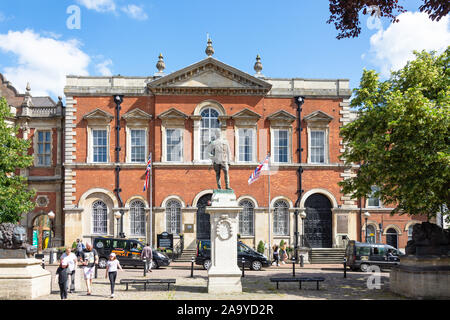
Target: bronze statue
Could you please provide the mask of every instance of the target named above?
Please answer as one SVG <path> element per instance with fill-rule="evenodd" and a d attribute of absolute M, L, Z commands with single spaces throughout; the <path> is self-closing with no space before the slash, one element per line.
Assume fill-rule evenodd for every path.
<path fill-rule="evenodd" d="M 207 155 L 209 156 L 213 163 L 213 166 L 216 173 L 216 178 L 218 189 L 221 189 L 221 181 L 220 176 L 222 170 L 224 173 L 225 185 L 226 189 L 230 190 L 229 173 L 229 163 L 231 159 L 231 154 L 229 145 L 227 140 L 222 137 L 220 129 L 216 129 L 214 133 L 213 139 L 208 146 L 206 150 Z"/>
<path fill-rule="evenodd" d="M 407 255 L 414 255 L 418 256 L 431 255 L 450 255 L 450 230 L 445 230 L 433 223 L 424 222 L 420 224 L 415 224 L 413 227 L 412 240 L 408 241 L 405 251 Z"/>

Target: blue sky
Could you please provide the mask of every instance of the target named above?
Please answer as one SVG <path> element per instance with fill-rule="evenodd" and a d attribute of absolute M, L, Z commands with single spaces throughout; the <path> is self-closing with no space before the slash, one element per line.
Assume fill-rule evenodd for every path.
<path fill-rule="evenodd" d="M 164 56 L 167 73 L 175 71 L 205 58 L 206 38 L 208 32 L 213 40 L 216 59 L 254 75 L 255 55 L 261 54 L 264 75 L 269 77 L 332 78 L 348 78 L 352 88 L 358 86 L 363 68 L 374 69 L 387 75 L 390 68 L 397 68 L 404 65 L 412 49 L 441 50 L 450 44 L 448 17 L 435 24 L 417 13 L 420 1 L 400 1 L 410 12 L 401 23 L 391 26 L 389 21 L 383 18 L 377 28 L 368 24 L 368 17 L 361 14 L 362 32 L 358 38 L 337 40 L 334 26 L 326 23 L 329 16 L 328 0 L 241 1 L 167 0 L 42 0 L 38 1 L 20 0 L 2 0 L 0 4 L 0 70 L 22 93 L 28 80 L 35 94 L 62 95 L 64 74 L 107 75 L 145 76 L 152 75 L 157 71 L 155 67 L 160 51 Z M 66 22 L 70 15 L 65 12 L 70 5 L 77 5 L 81 11 L 81 28 L 73 31 L 67 28 Z"/>

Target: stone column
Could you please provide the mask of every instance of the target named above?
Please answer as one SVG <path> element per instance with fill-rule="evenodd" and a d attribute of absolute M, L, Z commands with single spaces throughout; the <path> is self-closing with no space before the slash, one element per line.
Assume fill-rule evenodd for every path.
<path fill-rule="evenodd" d="M 238 215 L 242 208 L 238 206 L 235 195 L 233 190 L 214 190 L 211 202 L 211 206 L 206 208 L 206 213 L 210 214 L 211 228 L 211 266 L 208 272 L 208 293 L 242 293 L 241 272 L 237 264 L 237 244 L 238 222 Z"/>

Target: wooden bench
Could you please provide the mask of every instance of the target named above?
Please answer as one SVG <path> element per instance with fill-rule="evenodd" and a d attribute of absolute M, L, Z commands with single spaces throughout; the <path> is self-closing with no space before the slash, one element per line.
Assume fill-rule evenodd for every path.
<path fill-rule="evenodd" d="M 316 282 L 316 289 L 319 290 L 319 282 L 321 282 L 325 281 L 325 278 L 321 277 L 303 277 L 297 278 L 291 277 L 287 277 L 285 278 L 270 278 L 271 283 L 272 282 L 276 282 L 277 286 L 277 289 L 279 289 L 279 282 L 298 282 L 299 284 L 299 289 L 302 289 L 301 285 L 303 281 L 304 282 Z"/>
<path fill-rule="evenodd" d="M 120 284 L 125 284 L 126 286 L 126 291 L 128 291 L 128 285 L 131 284 L 144 284 L 144 290 L 146 291 L 148 283 L 149 284 L 163 284 L 167 283 L 168 287 L 168 290 L 170 290 L 170 284 L 174 284 L 176 283 L 176 279 L 122 279 L 121 281 L 120 279 Z"/>

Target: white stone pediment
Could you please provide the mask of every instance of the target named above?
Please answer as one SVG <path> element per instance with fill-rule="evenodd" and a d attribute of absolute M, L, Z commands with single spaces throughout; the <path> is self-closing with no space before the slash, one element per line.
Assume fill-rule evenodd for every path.
<path fill-rule="evenodd" d="M 296 118 L 296 117 L 288 112 L 283 110 L 281 110 L 279 111 L 274 113 L 267 117 L 268 120 L 274 122 L 288 122 L 290 123 L 297 119 Z"/>
<path fill-rule="evenodd" d="M 238 112 L 231 117 L 234 119 L 252 119 L 257 120 L 261 118 L 261 117 L 262 116 L 257 113 L 252 111 L 252 110 L 246 108 L 239 112 Z"/>
<path fill-rule="evenodd" d="M 183 94 L 196 93 L 208 94 L 227 93 L 238 94 L 261 95 L 268 93 L 273 85 L 223 63 L 213 58 L 209 57 L 193 65 L 153 81 L 148 84 L 149 89 L 155 94 Z"/>
<path fill-rule="evenodd" d="M 188 117 L 186 114 L 180 111 L 175 108 L 172 108 L 162 113 L 157 117 L 164 120 L 171 119 L 187 119 Z"/>
<path fill-rule="evenodd" d="M 307 122 L 331 122 L 333 119 L 333 117 L 319 110 L 318 110 L 304 117 L 304 120 Z"/>
<path fill-rule="evenodd" d="M 93 121 L 91 120 L 97 121 L 101 121 L 110 122 L 115 117 L 109 113 L 98 108 L 85 115 L 84 116 L 83 118 L 89 121 Z"/>
<path fill-rule="evenodd" d="M 122 118 L 128 121 L 147 120 L 148 120 L 152 119 L 152 115 L 151 115 L 140 109 L 133 109 L 122 116 Z"/>

